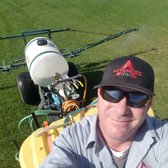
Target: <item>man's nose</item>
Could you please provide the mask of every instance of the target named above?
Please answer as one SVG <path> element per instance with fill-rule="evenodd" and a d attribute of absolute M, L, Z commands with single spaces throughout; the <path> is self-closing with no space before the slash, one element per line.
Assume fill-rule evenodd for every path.
<path fill-rule="evenodd" d="M 127 101 L 125 96 L 122 100 L 117 103 L 116 104 L 117 109 L 116 107 L 116 109 L 118 114 L 122 115 L 126 115 L 130 113 L 130 108 L 127 104 Z"/>

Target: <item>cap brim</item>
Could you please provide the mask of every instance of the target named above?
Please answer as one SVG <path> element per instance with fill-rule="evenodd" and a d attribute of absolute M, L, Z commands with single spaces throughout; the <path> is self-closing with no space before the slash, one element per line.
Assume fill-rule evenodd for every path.
<path fill-rule="evenodd" d="M 155 95 L 152 91 L 148 90 L 145 88 L 143 88 L 134 84 L 132 84 L 128 83 L 128 84 L 120 82 L 115 82 L 117 83 L 113 82 L 115 83 L 101 83 L 97 85 L 94 86 L 94 89 L 99 88 L 104 86 L 108 86 L 121 87 L 137 91 L 144 93 L 150 96 L 155 96 Z"/>

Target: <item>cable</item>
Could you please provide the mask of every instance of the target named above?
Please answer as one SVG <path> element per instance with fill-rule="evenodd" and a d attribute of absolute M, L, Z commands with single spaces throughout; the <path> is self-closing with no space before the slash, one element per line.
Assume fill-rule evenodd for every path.
<path fill-rule="evenodd" d="M 28 122 L 32 132 L 36 130 L 36 127 L 35 129 L 33 125 L 34 121 L 32 115 L 32 114 L 29 115 L 21 119 L 18 125 L 18 128 L 21 133 L 25 134 L 25 133 L 22 129 L 22 124 L 26 121 L 28 120 Z M 37 110 L 34 112 L 36 116 L 47 116 L 48 114 L 49 113 L 54 111 L 51 110 Z"/>
<path fill-rule="evenodd" d="M 41 130 L 39 130 L 39 131 L 36 135 L 37 137 L 42 135 L 44 133 L 50 130 L 62 127 L 68 126 L 72 124 L 72 122 L 67 122 L 69 123 L 65 123 L 56 125 L 50 126 Z"/>
<path fill-rule="evenodd" d="M 87 79 L 82 73 L 81 77 L 83 77 L 85 85 L 84 83 L 84 87 L 85 86 L 83 94 L 82 107 L 84 107 L 85 100 L 87 91 Z"/>
<path fill-rule="evenodd" d="M 68 113 L 75 110 L 79 109 L 80 107 L 79 108 L 80 102 L 76 100 L 67 100 L 62 103 L 62 108 L 65 113 Z"/>
<path fill-rule="evenodd" d="M 15 156 L 15 160 L 19 161 L 19 152 L 16 152 Z"/>
<path fill-rule="evenodd" d="M 66 116 L 64 120 L 64 124 L 66 124 L 70 118 L 71 117 L 75 115 L 84 111 L 86 111 L 90 108 L 95 107 L 97 104 L 97 99 L 95 99 L 95 100 L 88 105 L 88 106 L 80 108 L 75 111 L 70 112 L 68 116 Z M 82 113 L 82 115 L 83 115 L 83 114 Z M 81 118 L 81 117 L 80 116 L 80 118 Z"/>

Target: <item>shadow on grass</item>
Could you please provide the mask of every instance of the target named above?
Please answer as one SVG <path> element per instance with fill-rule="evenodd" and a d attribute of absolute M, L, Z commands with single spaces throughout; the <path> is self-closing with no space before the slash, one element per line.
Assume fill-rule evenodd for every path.
<path fill-rule="evenodd" d="M 78 65 L 77 66 L 81 73 L 90 72 L 94 72 L 98 71 L 102 70 L 100 71 L 104 70 L 105 66 L 109 63 L 110 60 L 103 60 L 105 61 L 90 63 L 82 63 Z"/>
<path fill-rule="evenodd" d="M 92 103 L 90 102 L 94 101 L 92 100 L 97 97 L 97 89 L 94 89 L 94 86 L 98 84 L 99 83 L 100 83 L 102 76 L 105 66 L 109 63 L 109 60 L 103 60 L 105 61 L 90 63 L 83 63 L 78 65 L 78 68 L 81 74 L 85 75 L 85 76 L 87 79 L 87 87 L 86 104 Z"/>
<path fill-rule="evenodd" d="M 90 104 L 92 100 L 97 97 L 97 89 L 94 89 L 94 86 L 100 82 L 101 78 L 103 72 L 101 71 L 96 71 L 92 72 L 85 72 L 84 74 L 87 79 L 87 90 L 86 101 L 87 105 L 89 102 Z"/>

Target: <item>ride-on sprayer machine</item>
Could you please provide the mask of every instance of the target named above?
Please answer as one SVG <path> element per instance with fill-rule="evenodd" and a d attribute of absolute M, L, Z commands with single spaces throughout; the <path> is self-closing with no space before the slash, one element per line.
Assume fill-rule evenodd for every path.
<path fill-rule="evenodd" d="M 85 105 L 85 101 L 87 90 L 87 80 L 85 76 L 78 72 L 76 65 L 72 62 L 68 62 L 65 58 L 78 56 L 82 52 L 85 50 L 103 43 L 110 40 L 139 29 L 133 28 L 113 35 L 109 35 L 105 38 L 95 43 L 87 44 L 75 50 L 68 53 L 64 53 L 64 50 L 59 49 L 51 39 L 51 34 L 56 32 L 69 31 L 78 31 L 73 29 L 52 30 L 48 29 L 47 30 L 31 31 L 17 35 L 2 37 L 1 35 L 0 40 L 4 39 L 24 37 L 25 47 L 24 51 L 25 55 L 25 59 L 20 59 L 13 62 L 13 64 L 0 66 L 0 72 L 7 72 L 21 66 L 26 64 L 29 72 L 23 72 L 18 75 L 17 82 L 22 101 L 26 104 L 37 106 L 37 110 L 22 119 L 21 120 L 18 125 L 20 131 L 22 131 L 21 126 L 27 119 L 32 132 L 23 142 L 15 158 L 19 161 L 22 168 L 39 168 L 39 166 L 44 159 L 52 150 L 52 143 L 61 130 L 70 125 L 81 120 L 86 115 L 91 115 L 96 113 L 96 106 L 97 102 L 96 98 L 90 105 Z M 48 38 L 42 36 L 34 38 L 27 43 L 25 37 L 32 35 L 39 35 L 48 33 Z M 45 120 L 39 121 L 39 116 L 45 116 Z M 148 114 L 153 115 L 152 109 L 150 109 Z"/>

